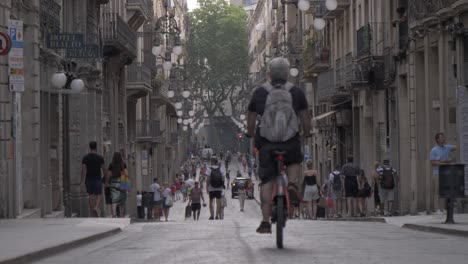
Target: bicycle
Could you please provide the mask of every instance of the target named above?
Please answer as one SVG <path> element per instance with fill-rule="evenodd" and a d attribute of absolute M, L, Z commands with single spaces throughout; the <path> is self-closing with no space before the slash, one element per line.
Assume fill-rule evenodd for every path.
<path fill-rule="evenodd" d="M 273 151 L 275 157 L 274 159 L 277 164 L 278 175 L 273 182 L 272 191 L 272 217 L 271 222 L 276 224 L 276 244 L 279 249 L 283 248 L 283 230 L 285 227 L 286 221 L 288 217 L 289 207 L 289 196 L 287 190 L 287 183 L 285 177 L 281 175 L 281 170 L 283 167 L 284 156 L 286 153 L 286 151 Z"/>

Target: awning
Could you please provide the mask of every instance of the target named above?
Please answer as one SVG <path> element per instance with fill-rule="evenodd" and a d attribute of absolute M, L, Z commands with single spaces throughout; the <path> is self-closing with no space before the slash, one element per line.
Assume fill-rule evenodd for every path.
<path fill-rule="evenodd" d="M 333 114 L 337 112 L 336 110 L 332 110 L 334 111 L 327 112 L 323 114 L 317 116 L 313 118 L 312 117 L 312 122 L 314 123 Z"/>

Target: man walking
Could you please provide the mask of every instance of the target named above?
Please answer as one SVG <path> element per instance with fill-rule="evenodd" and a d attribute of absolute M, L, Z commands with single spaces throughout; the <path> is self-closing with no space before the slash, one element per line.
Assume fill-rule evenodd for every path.
<path fill-rule="evenodd" d="M 89 196 L 89 205 L 90 215 L 93 217 L 99 217 L 100 204 L 102 192 L 102 177 L 104 174 L 105 169 L 104 164 L 104 159 L 101 155 L 97 154 L 97 143 L 93 141 L 89 143 L 90 153 L 89 153 L 83 157 L 81 171 L 81 183 L 80 185 L 83 192 L 85 189 Z"/>
<path fill-rule="evenodd" d="M 153 179 L 153 184 L 151 185 L 150 186 L 151 191 L 154 193 L 153 198 L 153 219 L 160 221 L 162 205 L 162 196 L 161 198 L 162 189 L 160 185 L 158 183 L 158 179 L 156 178 Z"/>
<path fill-rule="evenodd" d="M 347 160 L 348 162 L 344 165 L 342 169 L 342 173 L 344 176 L 344 195 L 347 201 L 347 216 L 352 217 L 356 216 L 357 208 L 357 200 L 356 200 L 358 192 L 358 182 L 357 178 L 358 170 L 353 163 L 353 157 L 348 157 Z"/>
<path fill-rule="evenodd" d="M 210 220 L 216 219 L 216 220 L 220 219 L 221 215 L 221 204 L 222 192 L 225 187 L 225 170 L 219 164 L 217 158 L 211 158 L 211 166 L 207 168 L 208 181 L 207 182 L 207 191 L 209 195 Z M 216 214 L 214 218 L 214 207 L 213 203 L 216 198 Z"/>
<path fill-rule="evenodd" d="M 244 212 L 244 206 L 247 194 L 247 189 L 246 182 L 244 181 L 238 181 L 238 192 L 240 207 L 240 211 L 243 212 Z"/>
<path fill-rule="evenodd" d="M 453 162 L 450 157 L 450 153 L 457 150 L 457 145 L 446 145 L 445 142 L 446 141 L 445 136 L 443 133 L 440 132 L 435 135 L 436 146 L 433 147 L 430 153 L 430 160 L 433 167 L 432 188 L 432 209 L 436 212 L 440 212 L 445 206 L 443 202 L 439 197 L 439 165 L 450 164 Z"/>
<path fill-rule="evenodd" d="M 379 174 L 380 182 L 379 197 L 380 195 L 382 205 L 382 209 L 384 213 L 384 216 L 392 216 L 392 212 L 394 197 L 394 192 L 396 184 L 396 170 L 390 166 L 389 160 L 384 160 L 382 165 L 377 168 L 377 173 Z"/>
<path fill-rule="evenodd" d="M 336 164 L 334 170 L 329 176 L 329 185 L 328 183 L 330 194 L 331 192 L 331 197 L 333 201 L 333 209 L 335 216 L 336 217 L 340 217 L 342 216 L 343 206 L 343 192 L 344 188 L 343 179 L 340 169 L 342 167 L 338 164 Z"/>
<path fill-rule="evenodd" d="M 204 198 L 203 193 L 199 186 L 199 182 L 195 182 L 195 186 L 192 190 L 189 200 L 188 204 L 191 205 L 192 212 L 194 220 L 199 220 L 199 218 L 201 210 L 201 200 L 205 206 L 205 202 Z"/>

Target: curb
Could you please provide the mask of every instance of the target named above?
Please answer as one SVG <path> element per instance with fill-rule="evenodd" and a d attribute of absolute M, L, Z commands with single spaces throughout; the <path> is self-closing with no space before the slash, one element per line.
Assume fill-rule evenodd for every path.
<path fill-rule="evenodd" d="M 328 221 L 345 222 L 366 222 L 383 223 L 387 223 L 385 219 L 383 218 L 339 218 L 335 219 L 318 219 L 321 221 Z"/>
<path fill-rule="evenodd" d="M 119 233 L 123 230 L 120 228 L 116 228 L 114 229 L 87 237 L 68 242 L 63 244 L 44 249 L 34 252 L 2 261 L 0 261 L 0 264 L 30 263 L 42 259 L 76 248 L 89 243 L 97 241 Z"/>
<path fill-rule="evenodd" d="M 468 231 L 444 228 L 427 226 L 414 224 L 405 224 L 401 227 L 404 228 L 409 229 L 417 231 L 433 233 L 456 236 L 461 237 L 468 237 Z"/>

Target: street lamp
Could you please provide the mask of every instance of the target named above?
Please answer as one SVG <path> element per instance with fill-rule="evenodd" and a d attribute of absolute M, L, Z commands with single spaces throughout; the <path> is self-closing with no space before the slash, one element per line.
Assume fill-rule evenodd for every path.
<path fill-rule="evenodd" d="M 181 117 L 183 115 L 183 111 L 180 111 L 180 110 L 176 112 L 177 116 Z"/>
<path fill-rule="evenodd" d="M 51 80 L 53 86 L 56 88 L 60 89 L 64 87 L 67 81 L 67 77 L 65 73 L 63 72 L 56 72 L 58 73 L 54 73 Z"/>
<path fill-rule="evenodd" d="M 178 110 L 180 110 L 182 107 L 183 106 L 181 102 L 176 102 L 175 104 L 175 108 Z"/>
<path fill-rule="evenodd" d="M 175 55 L 179 56 L 181 55 L 183 50 L 182 50 L 180 37 L 178 34 L 175 38 L 175 42 L 174 45 L 173 50 L 172 50 L 174 54 L 177 54 Z"/>
<path fill-rule="evenodd" d="M 170 71 L 172 68 L 172 61 L 171 54 L 170 52 L 166 52 L 165 55 L 165 60 L 163 64 L 163 69 L 166 71 Z"/>
<path fill-rule="evenodd" d="M 181 124 L 183 122 L 182 118 L 178 118 L 177 121 L 177 123 Z"/>
<path fill-rule="evenodd" d="M 290 69 L 290 75 L 294 77 L 298 76 L 299 72 L 300 71 L 296 68 L 294 67 Z"/>
<path fill-rule="evenodd" d="M 190 96 L 191 93 L 189 92 L 191 91 L 185 90 L 182 92 L 182 96 L 186 99 Z"/>
<path fill-rule="evenodd" d="M 241 114 L 240 117 L 241 120 L 245 120 L 246 116 L 243 114 Z"/>
<path fill-rule="evenodd" d="M 187 131 L 188 129 L 189 128 L 185 125 L 185 127 L 184 125 L 182 129 L 184 130 L 182 131 Z"/>
<path fill-rule="evenodd" d="M 318 4 L 323 4 L 325 1 L 325 6 L 327 10 L 332 11 L 336 10 L 338 6 L 337 0 L 325 0 L 327 1 L 321 0 L 300 0 L 297 4 L 298 8 L 302 11 L 308 11 L 310 8 L 310 3 L 311 1 Z M 315 29 L 320 31 L 324 29 L 326 25 L 326 23 L 324 19 L 318 15 L 316 15 L 316 17 L 313 22 L 313 25 Z"/>
<path fill-rule="evenodd" d="M 174 90 L 169 90 L 167 94 L 169 98 L 173 98 L 175 95 L 175 94 Z"/>
<path fill-rule="evenodd" d="M 62 72 L 58 72 L 52 75 L 51 82 L 53 86 L 54 87 L 60 89 L 64 88 L 67 84 L 67 82 L 70 82 L 69 86 L 71 93 L 81 93 L 83 90 L 85 85 L 83 81 L 83 80 L 74 77 L 73 74 L 69 73 Z"/>
<path fill-rule="evenodd" d="M 192 110 L 189 111 L 189 116 L 193 117 L 195 114 L 196 113 Z"/>

